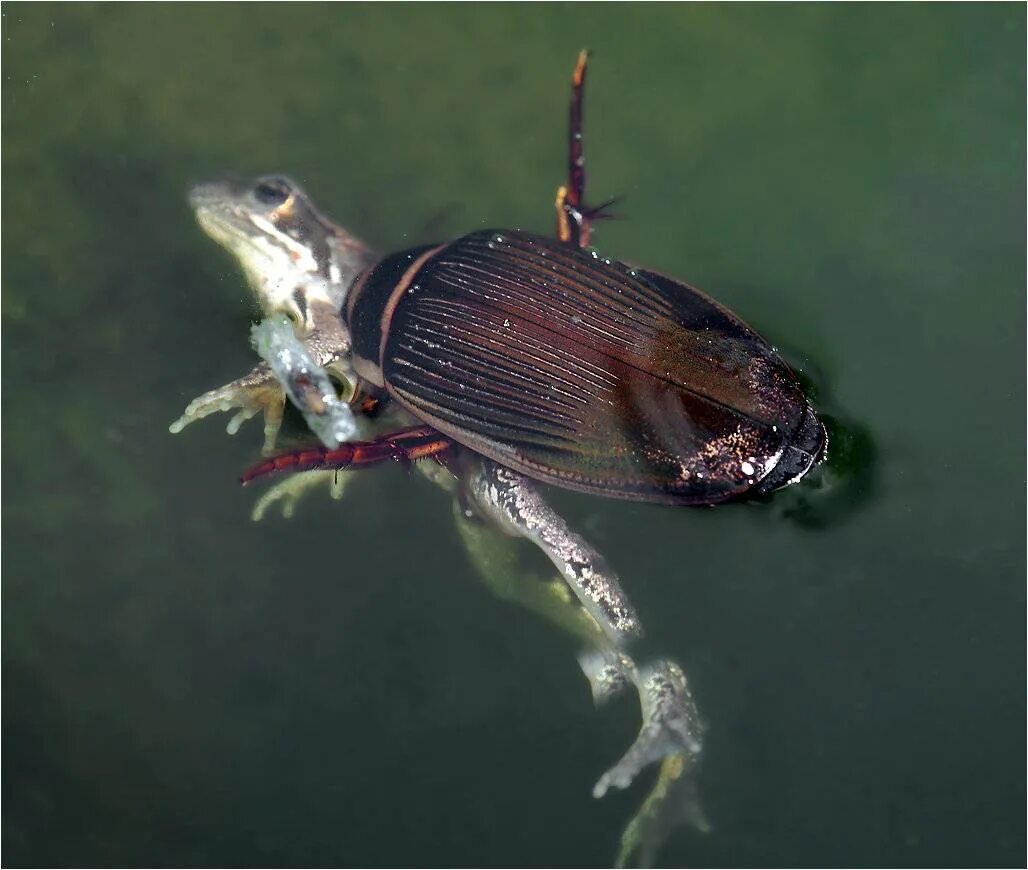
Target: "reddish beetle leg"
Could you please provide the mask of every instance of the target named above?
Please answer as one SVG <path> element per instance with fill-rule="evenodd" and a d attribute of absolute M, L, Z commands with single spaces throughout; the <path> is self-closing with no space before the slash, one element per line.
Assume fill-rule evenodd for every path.
<path fill-rule="evenodd" d="M 344 443 L 334 449 L 318 446 L 280 454 L 250 468 L 240 478 L 244 485 L 257 478 L 280 471 L 295 472 L 319 469 L 356 469 L 378 464 L 390 459 L 412 461 L 439 455 L 452 446 L 449 439 L 427 426 L 419 426 L 384 434 L 371 441 Z"/>
<path fill-rule="evenodd" d="M 580 247 L 589 247 L 592 221 L 612 216 L 606 211 L 617 199 L 612 199 L 595 208 L 588 207 L 584 204 L 585 188 L 585 168 L 583 126 L 584 87 L 587 67 L 588 51 L 583 49 L 579 54 L 576 66 L 572 76 L 572 92 L 569 111 L 568 152 L 568 182 L 558 188 L 555 202 L 557 237 L 563 242 Z"/>

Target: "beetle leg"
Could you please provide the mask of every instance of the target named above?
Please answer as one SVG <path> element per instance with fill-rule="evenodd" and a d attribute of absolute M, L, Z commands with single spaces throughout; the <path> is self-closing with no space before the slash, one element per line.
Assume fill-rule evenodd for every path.
<path fill-rule="evenodd" d="M 582 121 L 585 82 L 588 56 L 587 50 L 581 50 L 572 77 L 572 88 L 569 109 L 568 152 L 568 183 L 558 188 L 556 202 L 557 236 L 561 241 L 583 247 L 589 246 L 589 224 L 582 211 L 585 183 L 585 166 Z"/>
<path fill-rule="evenodd" d="M 588 207 L 585 203 L 585 168 L 583 122 L 584 92 L 589 51 L 583 49 L 579 54 L 572 78 L 572 88 L 569 109 L 568 154 L 568 182 L 558 188 L 555 203 L 557 237 L 563 242 L 580 247 L 589 247 L 591 233 L 591 226 L 594 221 L 610 217 L 609 209 L 616 201 L 616 197 L 597 207 Z"/>
<path fill-rule="evenodd" d="M 430 427 L 421 425 L 386 433 L 368 441 L 347 441 L 334 448 L 327 448 L 320 444 L 276 455 L 250 468 L 242 475 L 241 482 L 246 484 L 257 478 L 280 471 L 291 472 L 308 471 L 318 469 L 357 469 L 379 464 L 388 460 L 415 461 L 440 454 L 452 447 L 449 439 Z"/>
<path fill-rule="evenodd" d="M 491 462 L 483 461 L 475 465 L 467 481 L 468 493 L 477 505 L 508 534 L 526 538 L 536 544 L 557 568 L 590 616 L 596 621 L 611 646 L 619 649 L 629 640 L 642 634 L 639 620 L 616 576 L 609 568 L 601 555 L 568 526 L 527 479 L 517 472 Z"/>

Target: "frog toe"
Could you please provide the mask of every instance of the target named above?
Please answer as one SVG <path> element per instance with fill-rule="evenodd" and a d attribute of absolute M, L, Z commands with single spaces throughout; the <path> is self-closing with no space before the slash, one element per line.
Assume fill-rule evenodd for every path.
<path fill-rule="evenodd" d="M 286 478 L 267 491 L 255 504 L 251 516 L 253 521 L 258 522 L 262 520 L 273 506 L 278 506 L 284 519 L 290 519 L 294 514 L 298 503 L 306 494 L 320 487 L 327 487 L 332 498 L 337 500 L 342 497 L 346 483 L 350 479 L 350 475 L 332 470 L 326 471 L 312 471 Z"/>
<path fill-rule="evenodd" d="M 249 407 L 241 410 L 231 417 L 226 426 L 226 432 L 230 435 L 236 435 L 243 423 L 255 416 L 261 409 Z"/>

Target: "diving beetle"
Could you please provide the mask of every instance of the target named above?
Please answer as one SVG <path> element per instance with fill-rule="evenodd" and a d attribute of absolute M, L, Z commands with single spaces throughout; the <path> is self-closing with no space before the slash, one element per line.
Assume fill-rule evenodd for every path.
<path fill-rule="evenodd" d="M 568 147 L 568 183 L 557 190 L 557 239 L 509 229 L 476 231 L 453 241 L 394 253 L 354 274 L 340 310 L 359 384 L 353 399 L 363 408 L 387 398 L 405 409 L 420 424 L 334 449 L 317 447 L 275 456 L 246 472 L 244 482 L 274 471 L 364 466 L 390 459 L 419 459 L 463 448 L 538 481 L 606 497 L 660 503 L 707 505 L 769 493 L 799 480 L 824 457 L 827 435 L 798 379 L 772 346 L 733 313 L 694 287 L 657 273 L 603 257 L 588 248 L 593 220 L 607 216 L 607 205 L 586 207 L 581 105 L 587 58 L 583 51 L 573 76 Z M 263 193 L 288 205 L 288 188 L 271 185 Z"/>

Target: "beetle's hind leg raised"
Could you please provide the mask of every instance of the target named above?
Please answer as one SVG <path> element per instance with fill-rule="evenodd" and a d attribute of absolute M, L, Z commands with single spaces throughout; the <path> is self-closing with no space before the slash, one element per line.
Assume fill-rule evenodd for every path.
<path fill-rule="evenodd" d="M 568 182 L 558 188 L 555 201 L 557 237 L 563 242 L 580 247 L 589 247 L 592 222 L 612 216 L 608 209 L 617 201 L 612 199 L 596 207 L 590 207 L 585 204 L 585 168 L 583 122 L 584 92 L 588 58 L 588 51 L 584 49 L 579 53 L 572 79 L 572 89 L 569 110 L 568 149 Z"/>

